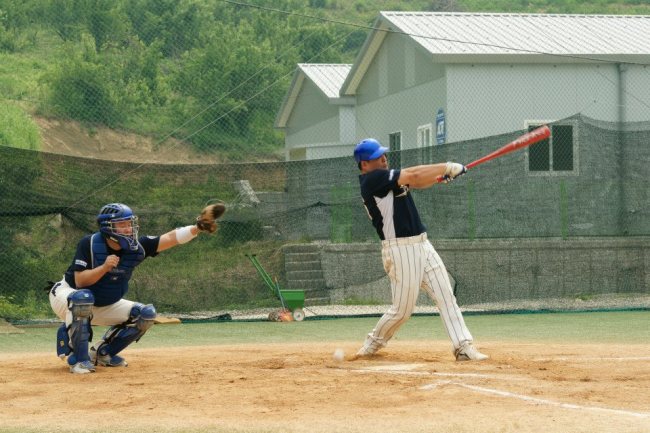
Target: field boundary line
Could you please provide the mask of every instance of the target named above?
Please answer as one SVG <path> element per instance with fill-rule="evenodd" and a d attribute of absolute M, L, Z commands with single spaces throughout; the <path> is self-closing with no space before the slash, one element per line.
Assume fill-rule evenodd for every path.
<path fill-rule="evenodd" d="M 441 385 L 453 385 L 472 390 L 479 393 L 517 399 L 536 404 L 558 407 L 568 409 L 593 411 L 611 414 L 631 416 L 643 419 L 650 419 L 650 413 L 636 412 L 618 409 L 607 408 L 594 406 L 586 406 L 569 403 L 564 403 L 551 400 L 543 399 L 496 389 L 466 384 L 461 382 L 447 381 L 440 381 L 430 384 L 421 386 L 419 389 L 424 390 L 431 390 L 436 388 Z"/>
<path fill-rule="evenodd" d="M 586 357 L 577 355 L 574 357 L 568 356 L 556 357 L 538 358 L 534 358 L 533 361 L 537 362 L 560 361 L 616 361 L 620 362 L 629 361 L 650 361 L 650 356 L 634 357 Z"/>
<path fill-rule="evenodd" d="M 650 419 L 650 413 L 642 412 L 637 412 L 625 410 L 594 406 L 587 406 L 544 399 L 497 389 L 478 386 L 451 380 L 442 380 L 429 384 L 420 386 L 418 389 L 425 391 L 433 390 L 442 385 L 451 385 L 460 387 L 484 394 L 516 399 L 531 403 L 568 409 L 586 411 L 598 412 L 610 414 L 629 416 L 642 419 Z M 493 375 L 477 373 L 447 373 L 416 371 L 408 370 L 418 368 L 422 364 L 397 364 L 395 365 L 376 366 L 369 368 L 348 370 L 354 372 L 372 374 L 407 375 L 416 376 L 430 376 L 465 377 L 489 379 L 502 379 L 513 380 L 513 378 L 501 375 Z M 524 380 L 524 378 L 518 378 L 514 377 L 514 380 Z"/>
<path fill-rule="evenodd" d="M 511 375 L 489 374 L 475 372 L 467 373 L 450 373 L 440 372 L 416 371 L 415 369 L 426 365 L 424 364 L 395 364 L 391 365 L 383 365 L 368 367 L 357 369 L 350 369 L 349 371 L 361 373 L 374 373 L 399 375 L 422 376 L 456 377 L 465 378 L 493 379 L 504 380 L 525 380 L 525 378 Z"/>

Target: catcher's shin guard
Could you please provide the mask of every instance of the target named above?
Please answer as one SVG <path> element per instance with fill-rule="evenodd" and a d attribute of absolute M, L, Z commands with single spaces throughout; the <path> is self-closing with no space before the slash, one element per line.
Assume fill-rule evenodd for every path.
<path fill-rule="evenodd" d="M 68 298 L 68 308 L 72 313 L 72 322 L 66 329 L 68 338 L 67 342 L 63 331 L 60 327 L 57 333 L 57 353 L 60 357 L 64 357 L 72 352 L 68 359 L 68 364 L 73 365 L 78 362 L 89 361 L 88 345 L 90 340 L 92 340 L 92 329 L 91 325 L 92 309 L 94 302 L 94 296 L 90 290 L 83 289 L 71 293 Z M 61 346 L 67 344 L 67 348 Z"/>
<path fill-rule="evenodd" d="M 109 355 L 112 357 L 116 355 L 132 343 L 138 341 L 154 323 L 156 316 L 156 311 L 153 305 L 145 305 L 137 303 L 132 307 L 130 318 L 126 323 L 109 328 L 102 339 L 103 341 L 96 349 L 99 356 L 104 356 Z"/>

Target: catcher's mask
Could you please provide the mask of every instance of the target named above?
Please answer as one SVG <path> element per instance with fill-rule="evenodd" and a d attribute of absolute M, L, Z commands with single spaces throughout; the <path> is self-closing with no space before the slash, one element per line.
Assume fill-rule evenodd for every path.
<path fill-rule="evenodd" d="M 103 206 L 97 217 L 100 231 L 103 236 L 119 244 L 122 249 L 129 249 L 134 251 L 138 249 L 138 229 L 139 231 L 138 217 L 134 215 L 130 207 L 120 203 L 113 203 Z"/>

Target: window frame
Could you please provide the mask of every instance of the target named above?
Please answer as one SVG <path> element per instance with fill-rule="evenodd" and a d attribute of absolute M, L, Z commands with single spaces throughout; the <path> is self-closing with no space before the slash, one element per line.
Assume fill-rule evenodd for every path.
<path fill-rule="evenodd" d="M 401 168 L 401 155 L 402 147 L 403 139 L 402 141 L 403 134 L 403 130 L 398 130 L 400 131 L 396 131 L 388 133 L 388 144 L 389 152 L 391 157 L 388 161 L 397 159 L 397 164 L 389 164 L 394 168 Z M 391 149 L 393 141 L 392 142 L 392 137 L 398 135 L 399 137 L 399 149 L 394 149 L 396 150 Z M 397 154 L 392 153 L 397 151 Z"/>
<path fill-rule="evenodd" d="M 552 120 L 524 120 L 524 130 L 527 132 L 530 126 L 539 126 L 547 124 L 552 132 L 549 145 L 549 171 L 544 171 L 530 170 L 529 161 L 529 148 L 525 153 L 525 168 L 527 175 L 548 177 L 549 176 L 579 176 L 579 142 L 580 140 L 577 120 L 562 120 L 558 121 Z M 564 126 L 571 126 L 573 135 L 572 149 L 573 163 L 573 170 L 554 170 L 553 165 L 553 125 Z"/>
<path fill-rule="evenodd" d="M 421 159 L 423 164 L 428 164 L 432 163 L 433 157 L 433 131 L 434 133 L 433 123 L 428 123 L 417 127 L 416 143 L 418 148 L 421 149 L 420 153 Z M 428 136 L 428 143 L 423 143 L 421 132 L 425 131 L 427 130 L 429 131 Z"/>

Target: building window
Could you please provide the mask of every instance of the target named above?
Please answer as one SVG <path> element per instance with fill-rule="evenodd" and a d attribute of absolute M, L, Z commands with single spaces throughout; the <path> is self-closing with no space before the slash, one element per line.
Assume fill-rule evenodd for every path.
<path fill-rule="evenodd" d="M 426 124 L 418 127 L 417 132 L 417 145 L 421 150 L 421 159 L 423 164 L 431 163 L 433 155 L 432 146 L 432 131 L 433 127 L 432 124 Z"/>
<path fill-rule="evenodd" d="M 551 137 L 536 143 L 528 147 L 528 171 L 531 173 L 559 173 L 576 172 L 576 145 L 574 124 L 549 124 L 551 131 Z M 529 122 L 527 128 L 530 132 L 544 123 L 544 122 Z"/>
<path fill-rule="evenodd" d="M 388 158 L 390 167 L 397 168 L 401 168 L 401 132 L 395 132 L 389 134 L 389 151 Z"/>

